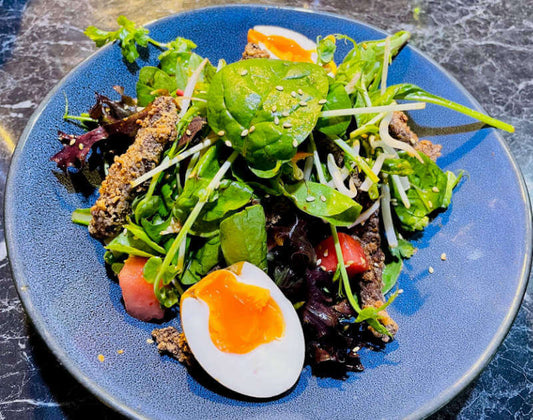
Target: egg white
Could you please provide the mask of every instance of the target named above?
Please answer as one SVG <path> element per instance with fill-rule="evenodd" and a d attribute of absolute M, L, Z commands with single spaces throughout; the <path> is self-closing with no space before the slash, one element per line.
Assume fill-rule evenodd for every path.
<path fill-rule="evenodd" d="M 211 339 L 209 331 L 209 307 L 204 301 L 191 297 L 185 298 L 181 304 L 181 320 L 184 333 L 191 351 L 198 362 L 207 373 L 220 383 L 229 389 L 241 394 L 257 398 L 266 398 L 278 395 L 291 388 L 297 381 L 303 368 L 305 353 L 305 347 L 303 331 L 297 314 L 292 305 L 275 284 L 261 269 L 249 263 L 244 263 L 240 274 L 235 276 L 239 282 L 262 287 L 268 289 L 272 298 L 278 305 L 283 315 L 285 325 L 283 338 L 259 346 L 246 354 L 238 354 L 223 352 L 216 347 Z"/>
<path fill-rule="evenodd" d="M 316 52 L 317 46 L 315 42 L 308 38 L 304 35 L 298 32 L 285 28 L 277 26 L 262 25 L 258 25 L 253 27 L 254 30 L 266 36 L 271 36 L 275 35 L 284 37 L 292 40 L 305 50 L 312 51 L 311 56 L 312 61 L 316 63 L 318 56 Z M 273 52 L 269 50 L 267 46 L 260 42 L 259 46 L 270 54 L 271 58 L 280 59 Z"/>

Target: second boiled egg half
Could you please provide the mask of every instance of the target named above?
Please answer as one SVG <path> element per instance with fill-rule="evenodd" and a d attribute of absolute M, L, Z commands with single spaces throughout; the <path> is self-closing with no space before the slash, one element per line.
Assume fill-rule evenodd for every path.
<path fill-rule="evenodd" d="M 257 25 L 248 31 L 248 42 L 255 43 L 270 54 L 271 58 L 275 58 L 289 61 L 306 62 L 316 63 L 317 59 L 317 47 L 316 43 L 300 33 L 281 27 L 277 26 Z"/>

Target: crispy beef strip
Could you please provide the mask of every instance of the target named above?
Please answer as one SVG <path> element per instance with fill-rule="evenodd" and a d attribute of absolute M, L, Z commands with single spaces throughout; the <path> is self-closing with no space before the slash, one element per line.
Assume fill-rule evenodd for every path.
<path fill-rule="evenodd" d="M 151 334 L 154 340 L 156 341 L 158 350 L 161 354 L 167 354 L 176 359 L 181 363 L 184 363 L 190 366 L 193 364 L 194 358 L 186 340 L 184 333 L 180 333 L 176 328 L 171 326 L 166 328 L 154 329 Z"/>
<path fill-rule="evenodd" d="M 90 234 L 96 238 L 103 239 L 117 234 L 131 209 L 131 202 L 135 194 L 147 188 L 147 186 L 140 186 L 134 189 L 131 186 L 130 182 L 152 169 L 159 163 L 163 151 L 167 143 L 176 137 L 176 124 L 178 120 L 178 108 L 172 97 L 164 96 L 155 99 L 146 117 L 138 122 L 141 127 L 138 131 L 134 142 L 123 155 L 115 157 L 114 162 L 110 167 L 108 173 L 99 190 L 100 196 L 91 210 L 92 218 L 89 227 Z"/>
<path fill-rule="evenodd" d="M 243 60 L 255 58 L 270 58 L 270 54 L 266 51 L 260 48 L 260 46 L 254 43 L 248 43 L 245 48 L 244 53 L 243 51 L 242 58 Z"/>
<path fill-rule="evenodd" d="M 381 247 L 381 236 L 380 231 L 379 208 L 364 224 L 356 226 L 352 232 L 360 242 L 369 262 L 370 268 L 359 276 L 359 289 L 362 308 L 371 306 L 378 307 L 383 305 L 386 300 L 382 292 L 383 283 L 382 280 L 382 275 L 385 264 L 385 255 Z M 398 332 L 398 326 L 394 320 L 385 311 L 380 312 L 380 320 L 393 337 Z M 369 327 L 373 334 L 385 342 L 389 341 L 390 337 L 381 334 Z"/>
<path fill-rule="evenodd" d="M 416 150 L 421 151 L 434 161 L 441 156 L 441 152 L 442 146 L 438 144 L 435 144 L 428 140 L 419 140 L 418 136 L 411 130 L 407 123 L 408 119 L 407 115 L 402 112 L 394 112 L 389 127 L 389 133 L 394 137 L 401 141 L 412 144 Z"/>

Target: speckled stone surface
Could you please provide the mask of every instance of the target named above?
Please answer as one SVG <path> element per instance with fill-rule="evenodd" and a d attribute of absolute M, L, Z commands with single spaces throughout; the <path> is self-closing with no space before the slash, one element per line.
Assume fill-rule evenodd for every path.
<path fill-rule="evenodd" d="M 487 0 L 481 1 L 371 1 L 328 0 L 324 1 L 269 1 L 265 4 L 282 4 L 341 13 L 389 31 L 407 29 L 413 33 L 412 43 L 441 64 L 465 86 L 489 113 L 516 126 L 516 134 L 503 134 L 524 174 L 530 193 L 533 188 L 533 123 L 529 119 L 533 114 L 533 4 L 530 0 L 506 1 Z M 226 3 L 222 1 L 110 1 L 94 0 L 86 2 L 52 1 L 0 1 L 0 133 L 0 169 L 1 196 L 12 149 L 34 109 L 59 79 L 94 50 L 92 43 L 84 38 L 82 31 L 89 24 L 111 28 L 117 15 L 124 14 L 141 24 L 181 10 Z M 6 259 L 5 243 L 0 242 L 0 419 L 114 417 L 115 413 L 96 400 L 63 369 L 44 344 L 25 315 L 17 296 Z M 454 400 L 433 416 L 437 419 L 454 418 L 533 418 L 533 286 L 532 282 L 512 329 L 494 359 L 477 380 Z"/>

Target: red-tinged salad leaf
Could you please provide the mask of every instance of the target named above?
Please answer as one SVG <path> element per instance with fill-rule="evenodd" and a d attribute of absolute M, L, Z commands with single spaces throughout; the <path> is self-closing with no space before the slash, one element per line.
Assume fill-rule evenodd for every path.
<path fill-rule="evenodd" d="M 57 163 L 57 166 L 65 172 L 69 167 L 81 168 L 85 163 L 89 152 L 96 143 L 114 136 L 128 137 L 133 138 L 136 134 L 139 127 L 138 120 L 143 118 L 149 113 L 149 106 L 143 110 L 137 113 L 131 115 L 125 119 L 109 124 L 95 128 L 95 129 L 81 135 L 75 135 L 59 132 L 59 139 L 64 145 L 63 149 L 54 155 L 51 160 Z"/>
<path fill-rule="evenodd" d="M 125 118 L 137 112 L 137 100 L 129 96 L 124 94 L 124 88 L 120 86 L 114 86 L 113 88 L 122 98 L 118 101 L 112 100 L 106 96 L 95 92 L 96 102 L 90 110 L 89 115 L 90 117 L 96 120 L 101 124 L 109 124 Z"/>
<path fill-rule="evenodd" d="M 354 323 L 355 313 L 346 299 L 340 301 L 334 292 L 335 288 L 331 274 L 318 269 L 307 271 L 305 276 L 307 289 L 307 293 L 301 316 L 306 337 L 306 341 L 308 362 L 311 366 L 315 375 L 332 377 L 345 378 L 348 371 L 362 371 L 363 369 L 356 349 L 361 345 L 361 334 L 359 324 Z"/>

